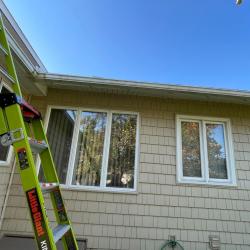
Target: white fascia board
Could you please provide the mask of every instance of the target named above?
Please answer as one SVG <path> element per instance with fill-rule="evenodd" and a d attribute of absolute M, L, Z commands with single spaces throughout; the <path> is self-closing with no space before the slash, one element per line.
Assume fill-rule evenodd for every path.
<path fill-rule="evenodd" d="M 32 47 L 22 31 L 6 6 L 2 0 L 0 0 L 0 8 L 2 12 L 6 17 L 15 31 L 21 39 L 22 41 L 28 49 L 31 54 L 39 65 L 40 67 L 40 69 L 39 70 L 43 72 L 47 72 L 47 71 L 44 65 L 38 56 L 35 51 Z M 21 50 L 18 52 L 22 52 L 22 53 L 17 55 L 21 57 L 21 60 L 23 56 L 22 54 L 26 54 L 19 48 Z"/>
<path fill-rule="evenodd" d="M 169 91 L 187 93 L 201 94 L 222 96 L 231 97 L 250 98 L 250 91 L 236 90 L 199 87 L 182 85 L 168 84 L 163 84 L 147 82 L 120 80 L 102 78 L 92 77 L 86 77 L 67 75 L 47 73 L 38 73 L 36 77 L 38 81 L 45 80 L 47 86 L 57 85 L 58 81 L 58 85 L 71 87 L 75 86 L 80 87 L 86 85 L 92 84 L 98 86 L 106 86 L 121 87 L 135 88 L 143 90 L 154 90 Z"/>
<path fill-rule="evenodd" d="M 14 39 L 8 31 L 7 29 L 6 31 L 7 37 L 9 44 L 9 45 L 11 48 L 16 54 L 28 70 L 32 73 L 36 71 L 35 67 L 34 66 L 29 59 L 25 54 L 20 47 L 15 41 Z"/>

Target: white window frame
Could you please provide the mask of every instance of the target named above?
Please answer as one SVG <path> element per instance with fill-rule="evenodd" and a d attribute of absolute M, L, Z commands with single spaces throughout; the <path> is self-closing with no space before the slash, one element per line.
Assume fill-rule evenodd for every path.
<path fill-rule="evenodd" d="M 75 110 L 77 113 L 77 115 L 74 127 L 70 152 L 69 161 L 66 179 L 66 184 L 60 184 L 61 187 L 65 189 L 78 190 L 99 191 L 110 192 L 133 193 L 137 192 L 138 180 L 139 151 L 139 146 L 140 144 L 139 139 L 140 117 L 139 113 L 130 111 L 105 109 L 99 109 L 83 107 L 48 105 L 44 121 L 44 127 L 46 132 L 47 132 L 51 111 L 52 109 Z M 107 120 L 105 132 L 104 143 L 104 153 L 102 158 L 101 175 L 101 179 L 100 186 L 91 186 L 75 185 L 71 184 L 73 176 L 76 154 L 78 138 L 79 131 L 80 125 L 80 118 L 81 112 L 85 111 L 96 112 L 102 112 L 107 113 Z M 137 116 L 136 133 L 135 157 L 134 176 L 134 188 L 105 187 L 106 182 L 108 166 L 108 162 L 110 143 L 111 134 L 112 116 L 113 113 L 124 114 L 133 114 Z M 40 160 L 38 159 L 36 164 L 38 173 L 39 173 L 40 164 Z"/>
<path fill-rule="evenodd" d="M 13 152 L 13 148 L 14 147 L 10 146 L 7 156 L 6 160 L 4 161 L 0 160 L 0 166 L 7 167 L 5 166 L 10 166 L 11 163 L 14 155 Z M 11 93 L 12 91 L 12 90 L 7 84 L 2 81 L 0 83 L 0 94 L 1 92 L 3 87 L 10 91 Z"/>
<path fill-rule="evenodd" d="M 229 118 L 208 117 L 198 116 L 184 115 L 176 114 L 176 133 L 177 143 L 176 150 L 177 172 L 176 178 L 178 183 L 203 184 L 211 185 L 215 185 L 236 186 L 236 182 L 235 163 L 233 143 L 232 135 L 231 122 Z M 182 121 L 191 122 L 195 122 L 199 123 L 200 148 L 201 166 L 201 177 L 191 177 L 183 176 L 182 151 L 182 142 L 181 123 Z M 212 124 L 222 124 L 223 126 L 225 145 L 226 159 L 227 171 L 228 179 L 223 179 L 209 178 L 208 153 L 207 149 L 206 126 L 207 123 Z"/>

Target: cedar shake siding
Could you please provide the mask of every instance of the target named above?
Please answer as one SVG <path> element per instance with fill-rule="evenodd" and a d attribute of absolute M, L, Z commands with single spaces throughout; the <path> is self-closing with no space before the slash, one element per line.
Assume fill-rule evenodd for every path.
<path fill-rule="evenodd" d="M 80 189 L 63 189 L 63 194 L 72 224 L 78 238 L 88 239 L 88 249 L 128 249 L 132 250 L 159 249 L 171 234 L 175 236 L 185 250 L 201 250 L 209 249 L 208 241 L 210 235 L 216 235 L 220 237 L 222 250 L 245 250 L 250 249 L 250 108 L 246 105 L 229 104 L 146 97 L 55 89 L 49 89 L 47 97 L 38 97 L 32 96 L 31 103 L 40 110 L 45 118 L 48 106 L 79 107 L 90 109 L 101 109 L 138 112 L 139 116 L 139 147 L 137 185 L 136 192 L 109 192 L 100 190 L 92 191 Z M 236 186 L 219 185 L 190 184 L 178 183 L 176 179 L 177 170 L 176 155 L 176 114 L 186 115 L 225 118 L 230 119 L 236 172 Z M 2 228 L 3 232 L 21 235 L 33 235 L 26 203 L 20 182 L 18 171 L 16 170 L 10 190 Z M 53 213 L 50 205 L 48 209 L 49 218 Z M 1 175 L 1 186 L 5 180 Z M 7 172 L 7 169 L 1 168 L 0 171 Z"/>

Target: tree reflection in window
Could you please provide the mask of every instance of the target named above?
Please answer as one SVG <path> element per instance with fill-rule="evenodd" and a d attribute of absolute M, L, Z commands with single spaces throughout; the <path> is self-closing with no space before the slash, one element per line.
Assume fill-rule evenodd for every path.
<path fill-rule="evenodd" d="M 190 177 L 201 177 L 201 166 L 200 145 L 199 126 L 199 122 L 187 122 L 183 121 L 182 123 L 181 121 L 182 141 L 182 150 L 183 172 L 183 176 Z"/>
<path fill-rule="evenodd" d="M 110 144 L 109 155 L 107 176 L 106 185 L 110 187 L 130 188 L 134 188 L 134 178 L 135 156 L 136 134 L 136 130 L 137 116 L 130 114 L 121 114 L 114 113 L 112 116 L 112 123 Z"/>
<path fill-rule="evenodd" d="M 107 114 L 99 112 L 82 112 L 81 115 L 79 134 L 77 148 L 74 172 L 73 183 L 71 184 L 81 185 L 96 186 L 100 186 L 101 172 L 103 152 L 104 140 L 106 125 L 106 120 Z"/>
<path fill-rule="evenodd" d="M 224 130 L 224 126 L 221 124 L 206 124 L 207 147 L 208 151 L 209 174 L 210 179 L 211 178 L 222 179 L 226 179 L 228 178 L 227 173 L 226 156 L 225 147 Z"/>

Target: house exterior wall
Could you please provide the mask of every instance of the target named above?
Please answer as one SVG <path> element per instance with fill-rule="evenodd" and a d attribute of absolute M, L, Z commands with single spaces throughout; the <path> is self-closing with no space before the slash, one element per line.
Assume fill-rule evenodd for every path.
<path fill-rule="evenodd" d="M 2 221 L 4 213 L 4 205 L 7 193 L 9 181 L 10 181 L 11 171 L 11 167 L 13 166 L 0 166 L 0 219 L 0 230 L 1 232 Z"/>
<path fill-rule="evenodd" d="M 3 164 L 0 163 L 0 230 L 1 230 L 4 212 L 6 199 L 8 194 L 8 188 L 10 181 L 11 175 L 11 171 L 14 170 L 13 167 L 13 155 L 11 152 L 10 154 L 7 162 Z M 5 82 L 1 82 L 2 85 L 10 90 L 11 86 L 9 83 Z M 1 73 L 0 72 L 0 77 L 2 77 Z"/>
<path fill-rule="evenodd" d="M 132 250 L 143 249 L 159 249 L 170 234 L 175 236 L 185 250 L 198 250 L 209 249 L 208 242 L 209 235 L 217 235 L 221 238 L 221 250 L 246 250 L 250 248 L 250 106 L 216 103 L 211 103 L 154 98 L 98 93 L 88 93 L 77 91 L 50 89 L 47 97 L 32 97 L 32 102 L 44 115 L 48 105 L 57 105 L 120 110 L 140 112 L 140 147 L 138 185 L 137 193 L 98 192 L 77 190 L 63 190 L 63 194 L 75 232 L 79 238 L 88 238 L 88 249 L 128 249 Z M 232 126 L 237 182 L 237 187 L 181 184 L 176 183 L 176 149 L 175 118 L 176 114 L 223 117 L 230 118 Z M 20 182 L 18 171 L 16 171 L 12 183 L 2 230 L 7 233 L 24 234 L 32 234 L 32 230 L 27 207 Z M 48 212 L 49 217 L 52 212 L 49 205 Z"/>

